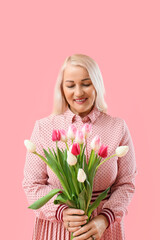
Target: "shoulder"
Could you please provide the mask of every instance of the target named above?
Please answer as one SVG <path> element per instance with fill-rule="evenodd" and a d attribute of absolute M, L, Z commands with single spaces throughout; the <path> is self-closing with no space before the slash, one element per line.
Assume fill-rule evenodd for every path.
<path fill-rule="evenodd" d="M 102 111 L 99 117 L 99 121 L 98 119 L 96 126 L 105 132 L 107 132 L 114 136 L 122 136 L 124 133 L 125 124 L 125 120 L 122 118 L 118 116 L 113 116 L 107 113 L 102 113 Z"/>
<path fill-rule="evenodd" d="M 123 127 L 125 121 L 123 121 L 125 120 L 117 116 L 113 116 L 107 113 L 105 113 L 101 112 L 100 116 L 100 120 L 104 122 L 113 126 L 118 126 Z"/>
<path fill-rule="evenodd" d="M 55 124 L 56 126 L 56 123 L 64 121 L 64 114 L 54 115 L 55 114 L 51 114 L 47 116 L 40 119 L 36 120 L 37 126 L 38 124 L 40 129 L 41 129 L 53 127 Z"/>

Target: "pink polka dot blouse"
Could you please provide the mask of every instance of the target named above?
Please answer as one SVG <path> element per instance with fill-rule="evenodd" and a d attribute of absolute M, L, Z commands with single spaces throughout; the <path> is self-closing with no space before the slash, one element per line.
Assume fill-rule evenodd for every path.
<path fill-rule="evenodd" d="M 67 131 L 70 124 L 74 124 L 79 131 L 84 123 L 92 123 L 92 134 L 87 140 L 86 155 L 88 160 L 91 149 L 90 146 L 91 141 L 95 135 L 99 135 L 101 139 L 101 143 L 108 146 L 108 156 L 114 155 L 116 147 L 123 145 L 129 145 L 129 152 L 124 156 L 120 158 L 114 157 L 107 161 L 99 167 L 94 180 L 92 202 L 94 201 L 99 194 L 110 186 L 111 190 L 107 196 L 93 212 L 92 214 L 92 218 L 102 213 L 108 220 L 109 224 L 101 238 L 101 240 L 125 240 L 124 221 L 124 216 L 128 213 L 127 208 L 132 198 L 135 191 L 135 177 L 137 173 L 134 148 L 131 136 L 129 130 L 125 121 L 118 117 L 113 117 L 108 114 L 100 112 L 95 105 L 91 112 L 83 118 L 75 114 L 68 108 L 64 114 L 56 115 L 56 116 L 52 114 L 46 117 L 36 121 L 30 140 L 36 144 L 38 153 L 44 156 L 43 148 L 48 149 L 48 147 L 56 149 L 55 142 L 52 141 L 52 133 L 53 129 L 64 129 Z M 62 188 L 58 178 L 46 164 L 37 156 L 27 151 L 24 169 L 24 177 L 22 182 L 22 186 L 26 195 L 28 202 L 28 206 L 51 191 L 53 188 Z M 64 205 L 54 205 L 53 202 L 57 195 L 39 209 L 33 210 L 35 214 L 35 224 L 34 224 L 32 240 L 70 240 L 70 232 L 63 227 L 63 210 L 68 206 Z M 58 142 L 58 147 L 65 149 L 66 145 L 62 142 Z M 69 140 L 68 144 L 71 145 L 71 141 Z"/>

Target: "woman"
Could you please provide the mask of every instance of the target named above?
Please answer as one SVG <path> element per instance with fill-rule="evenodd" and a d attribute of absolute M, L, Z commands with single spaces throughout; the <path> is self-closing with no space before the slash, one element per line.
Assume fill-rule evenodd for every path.
<path fill-rule="evenodd" d="M 81 210 L 68 208 L 66 205 L 52 205 L 56 196 L 41 208 L 34 211 L 36 216 L 32 240 L 47 240 L 49 239 L 66 240 L 70 239 L 71 232 L 74 232 L 74 239 L 78 240 L 85 239 L 118 240 L 125 239 L 124 225 L 124 217 L 127 212 L 127 207 L 133 196 L 135 189 L 135 177 L 137 173 L 134 148 L 128 127 L 126 123 L 123 119 L 117 117 L 113 117 L 107 114 L 107 105 L 104 99 L 105 90 L 101 73 L 97 64 L 93 59 L 88 56 L 81 54 L 74 54 L 66 59 L 59 73 L 55 88 L 54 113 L 42 119 L 36 121 L 31 137 L 31 141 L 35 143 L 37 147 L 37 152 L 43 155 L 43 148 L 54 147 L 55 142 L 52 141 L 52 133 L 53 129 L 63 129 L 67 130 L 70 124 L 74 124 L 79 130 L 85 122 L 92 124 L 92 135 L 87 140 L 86 154 L 87 160 L 91 150 L 90 145 L 91 140 L 95 135 L 99 135 L 102 143 L 109 146 L 108 151 L 108 156 L 113 155 L 117 146 L 124 145 L 129 145 L 129 152 L 122 158 L 114 157 L 99 167 L 94 180 L 92 201 L 103 191 L 110 186 L 111 190 L 107 197 L 101 202 L 97 209 L 93 211 L 91 220 L 86 224 L 86 217 Z M 28 152 L 27 152 L 24 170 L 23 188 L 30 204 L 45 195 L 54 188 L 61 188 L 59 180 L 40 158 Z M 65 143 L 59 142 L 59 147 L 65 149 Z"/>

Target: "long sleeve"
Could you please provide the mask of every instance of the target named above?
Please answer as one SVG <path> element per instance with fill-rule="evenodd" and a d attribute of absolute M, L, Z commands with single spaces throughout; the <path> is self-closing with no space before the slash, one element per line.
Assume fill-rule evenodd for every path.
<path fill-rule="evenodd" d="M 111 195 L 109 199 L 103 205 L 101 214 L 105 215 L 108 219 L 109 225 L 113 222 L 116 221 L 120 222 L 123 217 L 128 213 L 127 208 L 132 198 L 135 191 L 135 177 L 137 174 L 136 164 L 135 157 L 135 153 L 133 144 L 131 136 L 127 125 L 125 121 L 123 119 L 123 129 L 122 138 L 120 143 L 119 146 L 127 145 L 129 146 L 129 150 L 127 154 L 117 160 L 118 168 L 118 172 L 116 180 L 112 186 L 111 187 Z"/>
<path fill-rule="evenodd" d="M 26 195 L 29 204 L 28 207 L 30 205 L 40 198 L 48 194 L 52 189 L 56 188 L 56 186 L 54 187 L 50 184 L 47 182 L 48 178 L 47 171 L 47 166 L 45 162 L 36 155 L 27 151 L 26 155 L 26 159 L 24 169 L 24 177 L 22 182 L 22 186 Z M 58 196 L 56 195 L 51 199 L 42 207 L 36 210 L 32 210 L 38 218 L 44 219 L 52 221 L 57 220 L 62 220 L 62 210 L 67 206 L 59 205 L 54 205 L 53 201 Z M 36 151 L 41 155 L 45 157 L 41 143 L 42 143 L 40 133 L 40 126 L 39 121 L 36 121 L 35 124 L 30 140 L 36 145 Z"/>

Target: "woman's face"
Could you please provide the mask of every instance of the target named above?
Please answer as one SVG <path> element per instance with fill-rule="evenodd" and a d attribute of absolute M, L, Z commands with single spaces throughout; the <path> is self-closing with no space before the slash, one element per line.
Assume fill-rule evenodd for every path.
<path fill-rule="evenodd" d="M 62 86 L 64 94 L 66 100 L 70 106 L 71 111 L 78 115 L 82 117 L 86 116 L 91 110 L 94 104 L 96 96 L 96 92 L 88 73 L 88 71 L 84 68 L 80 66 L 74 66 L 70 64 L 69 63 L 64 71 Z"/>

